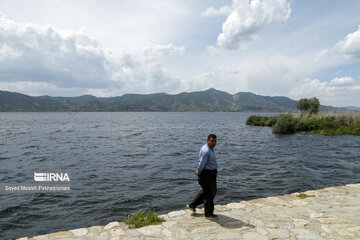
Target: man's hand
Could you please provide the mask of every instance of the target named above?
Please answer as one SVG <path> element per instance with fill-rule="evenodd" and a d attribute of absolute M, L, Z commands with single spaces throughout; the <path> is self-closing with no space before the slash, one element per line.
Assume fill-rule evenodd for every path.
<path fill-rule="evenodd" d="M 198 174 L 196 170 L 195 171 L 195 175 L 198 176 Z"/>

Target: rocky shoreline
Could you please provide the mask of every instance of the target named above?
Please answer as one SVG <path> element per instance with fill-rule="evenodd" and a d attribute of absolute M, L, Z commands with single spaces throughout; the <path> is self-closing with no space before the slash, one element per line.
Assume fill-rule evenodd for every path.
<path fill-rule="evenodd" d="M 160 215 L 167 220 L 160 225 L 153 225 L 135 229 L 128 229 L 127 225 L 122 222 L 111 222 L 104 226 L 95 226 L 51 233 L 39 236 L 18 238 L 18 240 L 39 240 L 50 239 L 73 240 L 78 239 L 111 240 L 170 239 L 213 239 L 260 240 L 291 239 L 295 240 L 344 239 L 360 239 L 360 183 L 341 186 L 334 186 L 316 190 L 310 190 L 302 193 L 310 197 L 299 198 L 299 192 L 288 194 L 231 203 L 224 205 L 215 205 L 215 214 L 219 215 L 218 220 L 208 220 L 203 217 L 203 208 L 196 208 L 197 213 L 192 213 L 188 210 L 173 211 L 166 214 Z"/>

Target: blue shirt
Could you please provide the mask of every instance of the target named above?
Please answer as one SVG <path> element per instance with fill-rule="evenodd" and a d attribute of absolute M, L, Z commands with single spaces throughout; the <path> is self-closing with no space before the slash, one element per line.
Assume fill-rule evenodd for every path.
<path fill-rule="evenodd" d="M 206 144 L 202 146 L 199 153 L 199 157 L 197 171 L 199 175 L 201 173 L 203 169 L 217 169 L 217 163 L 214 151 L 210 147 L 207 143 Z"/>

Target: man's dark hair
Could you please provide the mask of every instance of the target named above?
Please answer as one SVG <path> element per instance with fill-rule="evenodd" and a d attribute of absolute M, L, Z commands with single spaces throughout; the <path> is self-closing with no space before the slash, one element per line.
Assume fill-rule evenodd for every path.
<path fill-rule="evenodd" d="M 216 140 L 216 135 L 214 134 L 209 134 L 207 138 L 207 140 L 210 140 L 210 138 L 215 138 Z"/>

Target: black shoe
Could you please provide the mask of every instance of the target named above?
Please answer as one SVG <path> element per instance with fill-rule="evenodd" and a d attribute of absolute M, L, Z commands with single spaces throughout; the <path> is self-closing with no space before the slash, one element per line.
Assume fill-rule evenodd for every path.
<path fill-rule="evenodd" d="M 189 206 L 189 205 L 185 206 L 191 211 L 194 213 L 196 212 L 196 209 Z"/>
<path fill-rule="evenodd" d="M 210 219 L 211 220 L 219 218 L 218 217 L 218 215 L 212 214 L 208 216 L 205 216 L 206 219 Z"/>

